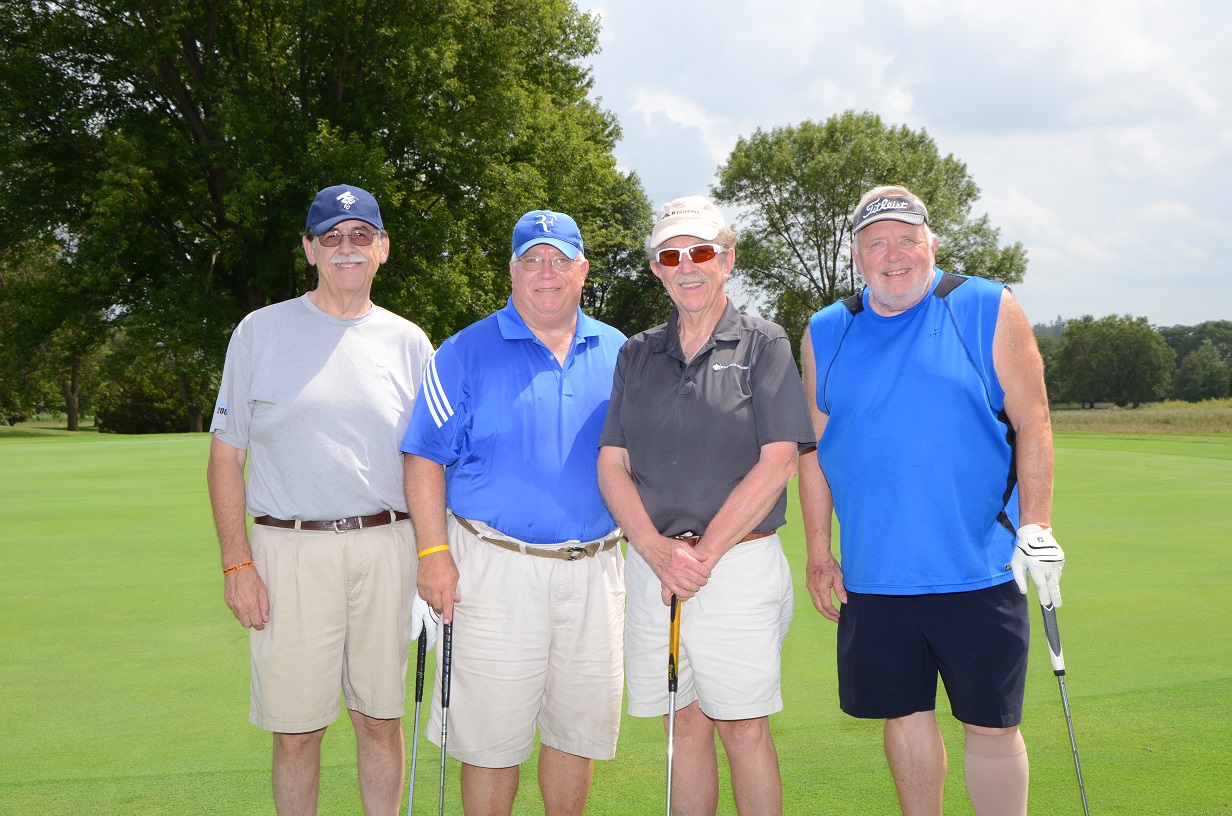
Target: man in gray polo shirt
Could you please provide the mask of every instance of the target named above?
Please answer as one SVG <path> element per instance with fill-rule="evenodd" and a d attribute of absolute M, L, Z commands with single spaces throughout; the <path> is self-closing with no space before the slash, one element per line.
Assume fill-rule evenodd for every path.
<path fill-rule="evenodd" d="M 242 320 L 231 338 L 212 424 L 208 484 L 221 550 L 226 604 L 250 634 L 252 723 L 273 733 L 272 789 L 278 814 L 316 813 L 322 739 L 327 726 L 337 718 L 342 693 L 356 732 L 360 789 L 365 813 L 396 814 L 401 800 L 405 764 L 402 728 L 408 651 L 428 608 L 416 599 L 416 551 L 405 499 L 398 442 L 406 428 L 431 346 L 423 330 L 369 300 L 372 279 L 390 251 L 376 199 L 358 187 L 341 185 L 320 190 L 310 209 L 302 242 L 306 258 L 319 274 L 316 288 L 300 297 L 257 310 Z M 249 539 L 244 509 L 255 519 Z"/>
<path fill-rule="evenodd" d="M 693 195 L 663 206 L 646 245 L 652 268 L 675 304 L 668 323 L 629 339 L 619 355 L 606 422 L 600 438 L 599 479 L 606 502 L 629 540 L 625 645 L 629 714 L 656 717 L 668 713 L 666 676 L 670 598 L 680 597 L 680 653 L 674 752 L 673 803 L 684 813 L 715 813 L 719 796 L 715 732 L 722 738 L 730 764 L 734 798 L 740 813 L 781 813 L 782 795 L 777 756 L 768 726 L 768 715 L 781 709 L 779 652 L 793 614 L 792 582 L 776 529 L 785 523 L 786 486 L 796 471 L 797 452 L 815 443 L 802 385 L 786 333 L 774 323 L 739 313 L 726 295 L 725 283 L 734 268 L 736 236 L 710 201 Z"/>

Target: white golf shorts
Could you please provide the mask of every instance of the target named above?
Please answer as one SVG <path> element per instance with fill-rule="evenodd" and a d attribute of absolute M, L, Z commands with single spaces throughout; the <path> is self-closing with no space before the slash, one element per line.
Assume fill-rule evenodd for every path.
<path fill-rule="evenodd" d="M 681 603 L 679 658 L 676 710 L 698 701 L 704 714 L 720 720 L 753 719 L 782 710 L 780 652 L 793 616 L 793 584 L 778 534 L 735 545 L 718 561 L 707 584 L 693 597 Z M 630 546 L 626 572 L 628 598 L 626 611 L 625 656 L 629 715 L 641 717 L 661 716 L 668 713 L 667 665 L 670 612 L 661 597 L 662 585 L 644 559 Z"/>

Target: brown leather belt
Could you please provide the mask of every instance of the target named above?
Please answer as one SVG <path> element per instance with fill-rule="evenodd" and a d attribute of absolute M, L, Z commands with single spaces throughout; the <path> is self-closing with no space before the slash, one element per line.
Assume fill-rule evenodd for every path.
<path fill-rule="evenodd" d="M 737 544 L 755 540 L 775 534 L 778 530 L 772 530 L 765 532 L 752 532 L 741 539 Z M 696 546 L 703 536 L 686 533 L 671 537 L 685 542 L 692 546 Z"/>
<path fill-rule="evenodd" d="M 531 555 L 573 561 L 594 556 L 598 553 L 608 551 L 617 545 L 623 535 L 619 531 L 608 538 L 582 546 L 552 548 L 540 546 L 527 546 L 524 550 L 526 554 Z M 453 516 L 459 525 L 480 540 L 506 550 L 522 552 L 523 548 L 516 543 L 486 536 L 478 531 L 467 519 L 457 516 Z"/>
<path fill-rule="evenodd" d="M 409 519 L 408 513 L 394 510 L 387 510 L 376 514 L 367 516 L 357 516 L 325 521 L 286 520 L 266 515 L 254 518 L 254 524 L 286 529 L 317 531 L 329 531 L 338 533 L 381 526 Z"/>

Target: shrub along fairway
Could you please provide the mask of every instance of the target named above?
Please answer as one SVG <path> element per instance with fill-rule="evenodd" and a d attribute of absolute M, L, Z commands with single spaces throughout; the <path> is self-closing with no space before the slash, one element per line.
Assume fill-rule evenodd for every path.
<path fill-rule="evenodd" d="M 0 579 L 0 814 L 269 814 L 269 735 L 247 724 L 247 637 L 222 603 L 219 562 L 204 484 L 208 436 L 123 437 L 56 434 L 41 436 L 0 435 L 0 508 L 5 528 Z M 1068 667 L 1067 687 L 1093 814 L 1232 814 L 1232 627 L 1227 624 L 1232 592 L 1225 561 L 1232 527 L 1232 437 L 1059 435 L 1057 439 L 1056 531 L 1069 556 L 1059 620 Z M 803 583 L 804 548 L 793 491 L 793 517 L 783 535 L 796 573 L 797 615 L 783 654 L 785 710 L 773 718 L 789 814 L 894 813 L 895 799 L 881 747 L 879 723 L 847 719 L 836 707 L 833 626 L 813 610 Z M 1032 598 L 1035 633 L 1023 731 L 1032 756 L 1031 813 L 1081 813 L 1060 698 Z M 625 718 L 617 760 L 598 766 L 588 813 L 647 814 L 662 811 L 664 740 L 661 722 Z M 359 814 L 352 728 L 344 714 L 325 739 L 321 813 Z M 960 730 L 942 699 L 939 714 L 950 751 L 946 813 L 971 814 L 962 785 Z M 439 750 L 421 740 L 415 810 L 435 813 Z M 534 765 L 526 765 L 516 812 L 537 813 Z M 456 761 L 450 761 L 446 811 L 461 814 Z M 736 813 L 726 791 L 719 812 Z"/>

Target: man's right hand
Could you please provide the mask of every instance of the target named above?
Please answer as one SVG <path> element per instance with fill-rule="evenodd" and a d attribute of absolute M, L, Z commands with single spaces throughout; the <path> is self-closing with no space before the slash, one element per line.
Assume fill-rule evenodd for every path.
<path fill-rule="evenodd" d="M 449 550 L 443 550 L 425 556 L 419 559 L 418 566 L 417 585 L 419 596 L 434 610 L 442 616 L 444 623 L 452 624 L 453 605 L 462 599 L 456 595 L 459 572 Z"/>
<path fill-rule="evenodd" d="M 224 600 L 243 627 L 259 630 L 263 630 L 270 619 L 270 606 L 266 586 L 254 566 L 224 575 Z"/>
<path fill-rule="evenodd" d="M 806 565 L 806 587 L 816 609 L 829 620 L 837 622 L 841 611 L 834 604 L 832 595 L 842 604 L 847 604 L 847 594 L 843 581 L 841 566 L 827 549 L 822 555 L 814 556 L 811 552 Z"/>

